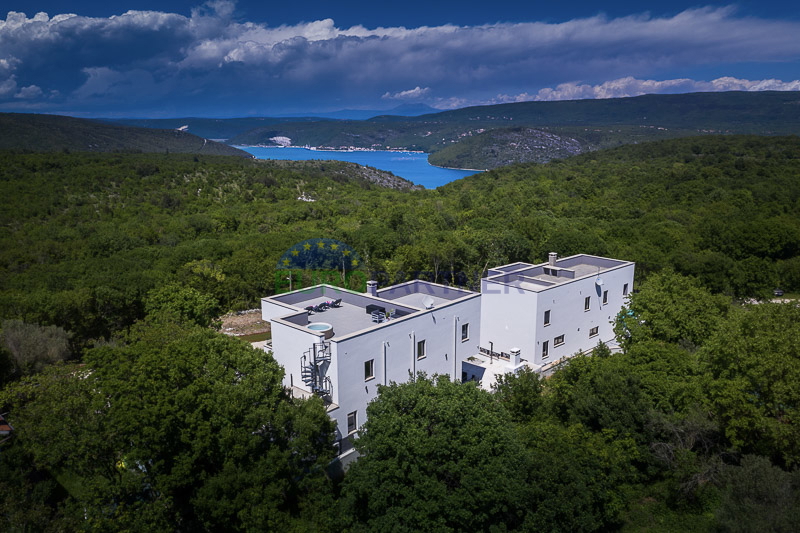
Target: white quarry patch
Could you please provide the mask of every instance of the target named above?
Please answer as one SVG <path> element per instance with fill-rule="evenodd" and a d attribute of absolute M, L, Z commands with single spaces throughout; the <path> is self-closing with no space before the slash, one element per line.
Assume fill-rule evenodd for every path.
<path fill-rule="evenodd" d="M 292 142 L 290 138 L 283 136 L 277 136 L 269 139 L 271 141 L 279 145 L 284 147 L 288 147 L 292 145 Z"/>

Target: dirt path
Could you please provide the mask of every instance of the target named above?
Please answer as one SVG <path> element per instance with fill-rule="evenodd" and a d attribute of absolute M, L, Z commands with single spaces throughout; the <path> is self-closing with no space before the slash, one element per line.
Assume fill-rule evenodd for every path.
<path fill-rule="evenodd" d="M 221 317 L 222 323 L 221 331 L 226 334 L 236 336 L 249 335 L 268 332 L 270 331 L 270 324 L 261 319 L 261 309 L 250 310 L 227 314 Z"/>

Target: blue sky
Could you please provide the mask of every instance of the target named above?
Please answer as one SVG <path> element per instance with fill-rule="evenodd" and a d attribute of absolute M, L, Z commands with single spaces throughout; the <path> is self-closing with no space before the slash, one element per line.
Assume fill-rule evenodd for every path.
<path fill-rule="evenodd" d="M 304 2 L 154 0 L 101 1 L 3 0 L 0 13 L 0 111 L 46 112 L 88 116 L 261 116 L 354 109 L 388 109 L 405 103 L 423 103 L 440 109 L 516 101 L 614 97 L 653 93 L 734 90 L 800 90 L 800 12 L 794 4 L 773 1 L 751 2 L 627 2 L 496 2 L 406 1 L 387 7 L 375 2 Z"/>

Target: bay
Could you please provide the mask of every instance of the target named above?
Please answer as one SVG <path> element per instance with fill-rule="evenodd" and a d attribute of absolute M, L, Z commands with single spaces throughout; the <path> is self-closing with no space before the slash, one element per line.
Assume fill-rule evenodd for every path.
<path fill-rule="evenodd" d="M 314 150 L 297 147 L 262 147 L 236 146 L 259 159 L 288 160 L 334 160 L 351 162 L 391 172 L 395 175 L 427 188 L 432 189 L 458 179 L 481 172 L 480 171 L 443 168 L 430 165 L 427 161 L 428 154 L 416 152 L 384 151 L 348 151 Z"/>

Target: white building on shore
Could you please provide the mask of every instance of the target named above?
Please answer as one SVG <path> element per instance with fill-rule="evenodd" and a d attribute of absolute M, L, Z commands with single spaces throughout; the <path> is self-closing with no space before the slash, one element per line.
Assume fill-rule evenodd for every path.
<path fill-rule="evenodd" d="M 262 299 L 262 319 L 271 323 L 272 341 L 266 348 L 285 369 L 284 384 L 297 396 L 317 394 L 327 402 L 329 415 L 336 421 L 341 455 L 352 449 L 350 439 L 366 419 L 366 406 L 377 394 L 377 385 L 405 381 L 418 372 L 450 375 L 452 379 L 480 381 L 482 386 L 489 389 L 498 374 L 516 371 L 524 365 L 545 373 L 554 363 L 581 351 L 588 352 L 601 341 L 608 343 L 614 339 L 612 322 L 633 286 L 634 263 L 587 255 L 578 255 L 559 259 L 552 253 L 547 264 L 516 263 L 490 269 L 479 293 L 418 280 L 378 289 L 376 282 L 369 282 L 366 294 L 327 285 L 319 285 Z"/>

